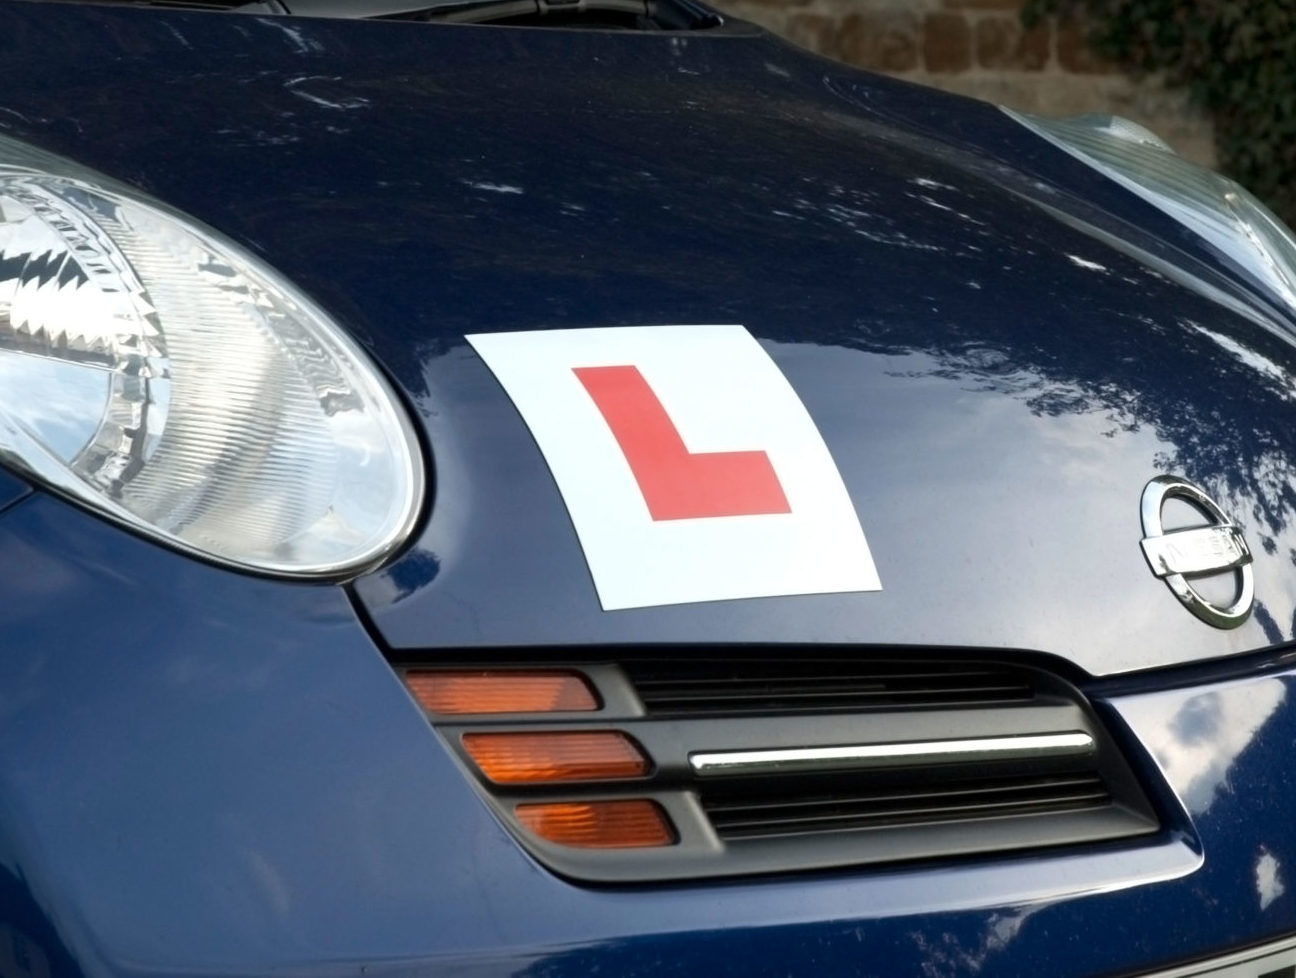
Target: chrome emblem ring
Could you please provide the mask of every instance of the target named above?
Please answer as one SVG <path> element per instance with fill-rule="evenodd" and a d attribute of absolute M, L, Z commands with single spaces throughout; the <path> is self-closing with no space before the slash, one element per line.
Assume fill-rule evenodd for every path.
<path fill-rule="evenodd" d="M 1144 538 L 1141 543 L 1144 554 L 1154 574 L 1164 580 L 1181 602 L 1200 619 L 1219 628 L 1234 628 L 1245 622 L 1251 613 L 1254 600 L 1253 558 L 1240 530 L 1214 501 L 1195 485 L 1175 476 L 1158 476 L 1148 483 L 1142 494 L 1141 515 Z M 1192 579 L 1232 572 L 1239 580 L 1233 604 L 1223 607 L 1205 599 L 1192 585 Z M 1180 498 L 1192 504 L 1207 517 L 1208 523 L 1203 526 L 1167 531 L 1162 527 L 1162 507 L 1170 498 Z"/>

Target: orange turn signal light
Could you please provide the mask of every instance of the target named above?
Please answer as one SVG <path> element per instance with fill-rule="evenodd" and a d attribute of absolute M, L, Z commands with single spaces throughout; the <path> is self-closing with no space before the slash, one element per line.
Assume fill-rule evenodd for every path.
<path fill-rule="evenodd" d="M 672 845 L 677 840 L 668 817 L 658 804 L 649 800 L 618 800 L 566 803 L 520 804 L 514 809 L 518 820 L 534 834 L 548 841 L 567 846 L 586 848 L 640 848 Z"/>
<path fill-rule="evenodd" d="M 485 775 L 493 782 L 504 784 L 563 782 L 637 778 L 649 773 L 650 763 L 638 746 L 625 734 L 615 731 L 563 731 L 559 732 L 466 733 L 461 737 L 464 748 Z"/>
<path fill-rule="evenodd" d="M 405 683 L 420 705 L 430 712 L 445 715 L 468 714 L 534 713 L 596 710 L 600 704 L 585 678 L 572 672 L 468 671 L 411 670 L 404 675 Z"/>

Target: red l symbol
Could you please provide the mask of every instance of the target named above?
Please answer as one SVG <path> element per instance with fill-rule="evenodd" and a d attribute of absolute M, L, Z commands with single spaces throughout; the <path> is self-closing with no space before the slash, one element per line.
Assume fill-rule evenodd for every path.
<path fill-rule="evenodd" d="M 635 365 L 572 368 L 600 411 L 627 460 L 654 521 L 745 515 L 780 514 L 792 512 L 779 480 L 765 451 L 690 453 L 657 396 Z"/>

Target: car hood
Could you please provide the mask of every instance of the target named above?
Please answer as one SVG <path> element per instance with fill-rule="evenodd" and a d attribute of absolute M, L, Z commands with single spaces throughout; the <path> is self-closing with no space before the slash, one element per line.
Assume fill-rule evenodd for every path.
<path fill-rule="evenodd" d="M 1280 316 L 1202 263 L 1200 245 L 1142 203 L 984 105 L 836 67 L 741 26 L 693 35 L 630 34 L 277 18 L 0 2 L 0 129 L 145 189 L 262 255 L 328 307 L 390 373 L 422 427 L 434 471 L 426 522 L 401 558 L 353 584 L 357 602 L 391 648 L 425 650 L 740 643 L 782 654 L 798 644 L 1028 650 L 1060 657 L 1096 675 L 1242 653 L 1291 639 L 1296 611 L 1293 388 L 1296 354 Z M 527 425 L 465 335 L 530 329 L 741 323 L 795 389 L 832 455 L 868 541 L 882 589 L 603 610 L 563 499 Z M 1151 572 L 1141 550 L 1140 497 L 1149 479 L 1169 472 L 1203 486 L 1241 526 L 1255 556 L 1256 611 L 1242 627 L 1223 631 L 1194 618 Z"/>

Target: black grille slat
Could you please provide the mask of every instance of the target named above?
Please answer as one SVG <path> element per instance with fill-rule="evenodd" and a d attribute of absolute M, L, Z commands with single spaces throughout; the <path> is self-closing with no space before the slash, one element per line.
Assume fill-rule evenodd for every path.
<path fill-rule="evenodd" d="M 751 798 L 714 800 L 703 797 L 703 806 L 721 838 L 747 838 L 889 827 L 900 827 L 1012 815 L 1063 813 L 1110 804 L 1110 795 L 1098 777 L 1069 778 L 1039 779 L 1018 783 L 998 783 L 973 787 L 952 785 L 938 789 L 850 792 L 792 800 Z"/>
<path fill-rule="evenodd" d="M 861 792 L 857 795 L 862 801 L 867 797 L 875 801 L 906 802 L 921 799 L 990 796 L 1016 792 L 1020 793 L 1037 792 L 1043 790 L 1098 792 L 1105 794 L 1100 782 L 1089 776 L 1078 776 L 1035 780 L 1023 783 L 994 782 L 986 785 L 951 785 L 939 788 L 917 788 Z M 708 811 L 753 810 L 784 810 L 840 802 L 842 794 L 834 794 L 799 798 L 790 801 L 781 796 L 777 800 L 739 799 L 712 801 L 707 804 Z"/>
<path fill-rule="evenodd" d="M 893 689 L 838 688 L 821 690 L 815 689 L 780 689 L 768 691 L 744 692 L 721 692 L 699 691 L 695 692 L 657 691 L 641 692 L 641 698 L 657 706 L 666 703 L 741 703 L 759 698 L 763 700 L 818 700 L 834 698 L 842 699 L 856 697 L 891 701 L 899 697 L 961 698 L 966 699 L 1025 697 L 1031 695 L 1030 691 L 1018 686 L 998 686 L 973 689 L 935 689 L 898 691 Z"/>
<path fill-rule="evenodd" d="M 751 695 L 753 686 L 757 692 L 765 692 L 772 686 L 767 679 L 745 679 L 736 677 L 732 680 L 701 680 L 692 682 L 667 680 L 657 681 L 641 681 L 636 684 L 638 689 L 651 695 L 673 694 L 686 695 L 691 691 L 703 694 L 712 694 L 717 691 L 734 690 L 736 695 Z M 848 691 L 887 691 L 895 688 L 885 683 L 843 680 L 838 684 Z M 788 682 L 777 687 L 783 691 L 792 692 L 821 690 L 824 684 L 820 682 Z"/>
<path fill-rule="evenodd" d="M 876 683 L 887 681 L 913 681 L 930 682 L 934 680 L 968 677 L 998 677 L 1004 674 L 981 669 L 896 672 L 875 671 L 843 673 L 820 671 L 802 675 L 788 670 L 785 676 L 802 679 L 808 682 L 865 681 Z M 763 683 L 771 681 L 769 675 L 742 676 L 730 673 L 707 676 L 674 675 L 658 678 L 646 673 L 641 673 L 632 667 L 631 671 L 636 674 L 636 683 L 647 686 L 663 684 L 701 684 L 722 683 L 726 684 Z"/>
<path fill-rule="evenodd" d="M 674 661 L 668 663 L 656 661 L 626 663 L 626 673 L 649 714 L 674 713 L 685 714 L 865 710 L 883 708 L 990 705 L 1030 700 L 1035 694 L 1033 684 L 1016 671 L 943 662 L 925 663 L 878 661 L 864 668 L 820 661 L 783 663 L 764 661 L 733 663 Z"/>
<path fill-rule="evenodd" d="M 748 821 L 734 820 L 714 826 L 723 839 L 761 837 L 872 828 L 910 827 L 951 821 L 966 822 L 974 819 L 1008 815 L 1051 814 L 1091 807 L 1102 803 L 1100 798 L 1064 803 L 1049 800 L 1033 801 L 1002 801 L 954 809 L 905 811 L 893 813 L 873 813 L 845 812 L 802 817 L 792 821 Z"/>

